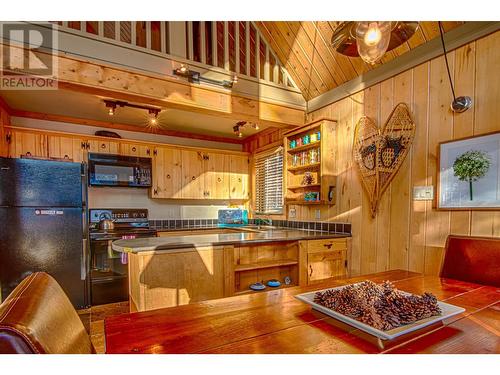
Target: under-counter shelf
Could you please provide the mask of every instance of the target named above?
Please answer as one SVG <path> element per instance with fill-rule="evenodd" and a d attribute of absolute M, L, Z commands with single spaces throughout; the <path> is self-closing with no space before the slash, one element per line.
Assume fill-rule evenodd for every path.
<path fill-rule="evenodd" d="M 334 202 L 329 202 L 321 200 L 319 201 L 314 201 L 296 200 L 286 200 L 286 204 L 291 205 L 333 205 L 336 203 Z"/>
<path fill-rule="evenodd" d="M 252 290 L 250 289 L 242 291 L 235 292 L 234 295 L 242 295 L 256 293 L 267 292 L 275 290 L 289 288 L 298 286 L 295 284 L 291 284 L 289 285 L 283 284 L 278 287 L 272 287 L 266 286 L 266 289 L 260 290 Z"/>
<path fill-rule="evenodd" d="M 280 260 L 275 260 L 263 262 L 235 265 L 235 272 L 240 272 L 260 269 L 271 268 L 285 266 L 294 265 L 298 264 L 298 260 L 294 259 L 284 259 Z"/>

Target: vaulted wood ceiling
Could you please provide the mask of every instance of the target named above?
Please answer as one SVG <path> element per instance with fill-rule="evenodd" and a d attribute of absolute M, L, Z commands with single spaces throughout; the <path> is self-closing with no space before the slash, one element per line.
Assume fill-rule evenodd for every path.
<path fill-rule="evenodd" d="M 344 83 L 401 55 L 434 38 L 439 36 L 439 30 L 437 22 L 421 22 L 417 32 L 407 42 L 386 54 L 379 63 L 373 66 L 363 62 L 361 58 L 350 58 L 336 52 L 330 45 L 330 40 L 337 23 L 332 21 L 298 22 L 276 22 L 255 22 L 260 31 L 267 40 L 302 92 L 305 99 L 309 100 L 339 86 Z M 464 23 L 460 21 L 448 22 L 443 22 L 443 26 L 446 32 Z"/>

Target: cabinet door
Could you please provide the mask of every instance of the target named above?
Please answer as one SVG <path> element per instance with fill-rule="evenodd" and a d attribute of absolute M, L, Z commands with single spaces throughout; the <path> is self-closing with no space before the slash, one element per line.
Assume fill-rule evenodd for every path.
<path fill-rule="evenodd" d="M 74 162 L 80 162 L 84 161 L 85 157 L 86 149 L 86 140 L 81 138 L 69 136 L 49 135 L 48 138 L 48 156 L 50 157 L 70 159 Z"/>
<path fill-rule="evenodd" d="M 207 199 L 229 199 L 229 155 L 216 153 L 205 153 L 205 163 L 204 182 Z"/>
<path fill-rule="evenodd" d="M 119 152 L 119 142 L 117 141 L 107 140 L 95 139 L 91 139 L 88 141 L 89 147 L 89 151 L 95 153 L 114 154 L 118 154 Z"/>
<path fill-rule="evenodd" d="M 33 132 L 14 130 L 9 131 L 10 135 L 8 149 L 8 156 L 11 157 L 18 158 L 22 155 L 40 157 L 48 157 L 47 136 L 37 132 Z"/>
<path fill-rule="evenodd" d="M 148 145 L 141 144 L 127 143 L 122 142 L 121 144 L 120 142 L 120 154 L 123 155 L 128 156 L 147 157 L 151 157 L 151 147 Z"/>
<path fill-rule="evenodd" d="M 249 167 L 248 156 L 241 156 L 231 155 L 230 158 L 229 172 L 230 184 L 230 199 L 249 199 Z"/>
<path fill-rule="evenodd" d="M 152 198 L 181 198 L 182 183 L 181 152 L 179 149 L 164 147 L 155 147 L 153 153 L 153 177 Z"/>
<path fill-rule="evenodd" d="M 203 153 L 199 151 L 183 150 L 181 151 L 182 161 L 182 177 L 183 175 L 182 185 L 181 198 L 188 199 L 202 199 L 206 198 L 206 193 L 204 181 L 204 164 Z"/>
<path fill-rule="evenodd" d="M 326 251 L 309 253 L 307 257 L 308 261 L 308 284 L 312 284 L 329 278 L 345 276 L 346 274 L 346 250 L 328 250 Z"/>

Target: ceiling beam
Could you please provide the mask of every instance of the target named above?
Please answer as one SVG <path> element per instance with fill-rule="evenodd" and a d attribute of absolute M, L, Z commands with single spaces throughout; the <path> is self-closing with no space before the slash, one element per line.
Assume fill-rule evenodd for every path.
<path fill-rule="evenodd" d="M 257 100 L 233 94 L 228 90 L 191 84 L 183 79 L 165 77 L 161 78 L 146 75 L 96 63 L 81 60 L 63 55 L 56 56 L 58 69 L 55 78 L 58 82 L 59 88 L 138 103 L 201 113 L 208 115 L 232 119 L 236 122 L 243 120 L 254 122 L 264 126 L 286 128 L 304 125 L 305 114 L 303 110 Z M 16 48 L 20 50 L 15 56 L 23 56 L 24 48 L 5 45 L 3 47 Z M 50 55 L 49 53 L 31 50 L 36 55 Z M 22 70 L 15 73 L 22 74 Z"/>
<path fill-rule="evenodd" d="M 153 134 L 194 139 L 217 142 L 221 142 L 235 144 L 243 144 L 246 139 L 236 139 L 223 137 L 219 136 L 199 134 L 195 133 L 159 128 L 150 128 L 142 127 L 130 124 L 123 124 L 98 120 L 89 119 L 53 114 L 34 112 L 14 109 L 10 109 L 10 116 L 58 122 L 89 126 L 109 129 L 120 130 Z"/>
<path fill-rule="evenodd" d="M 374 85 L 441 55 L 443 52 L 440 38 L 435 38 L 430 41 L 419 46 L 390 61 L 351 80 L 307 102 L 307 113 L 312 112 L 349 96 L 366 88 Z M 451 51 L 480 38 L 497 31 L 500 30 L 500 22 L 468 22 L 445 33 L 444 38 L 447 51 Z"/>

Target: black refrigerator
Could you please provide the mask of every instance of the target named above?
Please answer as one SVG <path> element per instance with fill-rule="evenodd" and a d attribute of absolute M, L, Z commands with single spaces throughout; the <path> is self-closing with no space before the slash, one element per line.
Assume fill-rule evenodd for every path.
<path fill-rule="evenodd" d="M 86 165 L 81 163 L 45 160 L 0 158 L 0 270 L 1 300 L 5 299 L 16 286 L 29 274 L 39 271 L 47 272 L 56 279 L 76 308 L 84 308 L 89 306 L 88 287 L 87 194 L 86 175 Z"/>

